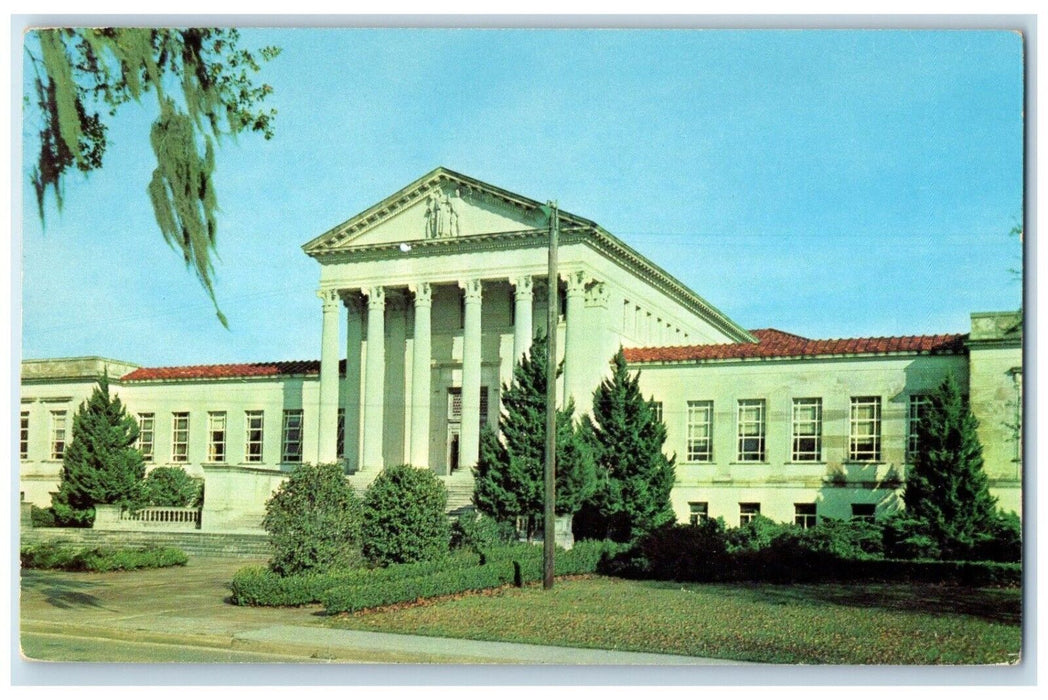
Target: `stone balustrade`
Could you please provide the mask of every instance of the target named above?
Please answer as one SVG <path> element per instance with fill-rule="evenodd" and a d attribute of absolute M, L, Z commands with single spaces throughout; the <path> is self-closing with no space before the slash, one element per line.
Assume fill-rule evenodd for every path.
<path fill-rule="evenodd" d="M 93 529 L 102 530 L 194 530 L 201 528 L 201 508 L 165 507 L 149 507 L 138 509 L 127 509 L 111 505 L 99 505 L 95 507 L 96 513 Z"/>

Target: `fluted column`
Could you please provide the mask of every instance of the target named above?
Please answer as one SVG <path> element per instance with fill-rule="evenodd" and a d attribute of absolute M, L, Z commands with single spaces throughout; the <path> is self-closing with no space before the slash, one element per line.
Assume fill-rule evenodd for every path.
<path fill-rule="evenodd" d="M 318 438 L 316 455 L 315 459 L 317 463 L 331 463 L 336 461 L 337 411 L 338 407 L 339 323 L 339 296 L 337 290 L 325 289 L 317 292 L 322 301 L 323 317 L 321 345 L 321 361 L 319 381 Z"/>
<path fill-rule="evenodd" d="M 364 419 L 362 470 L 380 469 L 383 465 L 383 438 L 385 351 L 384 347 L 385 333 L 384 321 L 385 307 L 385 292 L 384 287 L 378 286 L 364 290 L 368 298 L 367 333 L 367 345 L 365 373 Z"/>
<path fill-rule="evenodd" d="M 514 298 L 514 353 L 513 362 L 514 366 L 521 361 L 521 357 L 529 350 L 534 336 L 533 327 L 533 279 L 529 275 L 512 280 L 515 289 Z"/>
<path fill-rule="evenodd" d="M 482 284 L 480 279 L 472 279 L 459 283 L 464 291 L 463 360 L 461 396 L 462 414 L 459 466 L 464 469 L 469 469 L 475 466 L 479 455 L 479 435 L 481 372 L 481 336 Z"/>
<path fill-rule="evenodd" d="M 608 372 L 609 363 L 619 348 L 620 342 L 618 335 L 613 329 L 609 314 L 609 305 L 610 295 L 607 285 L 601 281 L 594 281 L 585 292 L 585 303 L 587 327 L 585 333 L 590 349 L 586 354 L 598 357 L 600 361 L 585 364 L 589 370 L 582 388 L 587 394 L 582 398 L 588 400 L 592 391 Z M 587 404 L 580 407 L 584 412 L 590 410 Z"/>
<path fill-rule="evenodd" d="M 408 424 L 406 385 L 407 360 L 406 347 L 407 324 L 406 313 L 407 305 L 404 290 L 394 290 L 387 288 L 386 299 L 386 336 L 383 353 L 388 357 L 385 368 L 383 419 L 383 465 L 399 465 L 407 462 L 406 443 Z"/>
<path fill-rule="evenodd" d="M 585 387 L 584 382 L 585 373 L 584 366 L 587 361 L 584 350 L 585 337 L 584 306 L 585 286 L 588 278 L 584 272 L 578 271 L 568 274 L 566 281 L 566 307 L 565 357 L 563 374 L 564 380 L 564 393 L 563 402 L 565 406 L 570 396 L 575 398 L 576 409 L 587 410 L 583 408 Z"/>
<path fill-rule="evenodd" d="M 354 470 L 360 467 L 360 454 L 362 371 L 361 364 L 363 325 L 361 300 L 357 294 L 345 297 L 344 302 L 347 309 L 346 368 L 343 389 L 344 429 L 344 458 L 348 466 Z"/>
<path fill-rule="evenodd" d="M 412 367 L 410 463 L 417 467 L 429 467 L 431 360 L 431 321 L 432 291 L 430 283 L 423 282 L 412 286 L 411 290 L 414 294 L 414 333 Z"/>

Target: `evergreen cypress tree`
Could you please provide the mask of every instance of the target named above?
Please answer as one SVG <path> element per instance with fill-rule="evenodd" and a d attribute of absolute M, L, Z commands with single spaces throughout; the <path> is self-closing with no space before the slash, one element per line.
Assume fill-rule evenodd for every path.
<path fill-rule="evenodd" d="M 587 418 L 597 468 L 599 489 L 590 501 L 587 515 L 589 535 L 625 542 L 631 541 L 675 519 L 669 496 L 675 481 L 674 458 L 667 458 L 662 450 L 666 437 L 665 425 L 654 415 L 650 402 L 642 397 L 639 386 L 639 373 L 630 376 L 621 348 L 612 360 L 612 373 L 594 392 L 592 420 Z"/>
<path fill-rule="evenodd" d="M 530 351 L 515 368 L 513 383 L 502 390 L 503 411 L 499 421 L 500 439 L 490 428 L 482 432 L 477 466 L 474 470 L 475 486 L 473 502 L 481 512 L 501 522 L 509 522 L 518 517 L 525 518 L 529 540 L 541 526 L 544 507 L 544 472 L 546 435 L 547 339 L 541 336 L 534 340 Z M 556 515 L 574 514 L 595 489 L 594 462 L 588 441 L 583 440 L 573 422 L 574 403 L 570 400 L 565 407 L 556 411 L 557 444 L 556 489 Z"/>
<path fill-rule="evenodd" d="M 929 408 L 919 420 L 917 428 L 918 447 L 912 470 L 907 476 L 904 499 L 908 515 L 923 524 L 927 535 L 937 541 L 944 558 L 964 558 L 980 540 L 988 536 L 996 514 L 995 500 L 989 493 L 988 480 L 983 468 L 982 448 L 976 432 L 978 424 L 952 376 L 947 377 L 937 391 L 931 395 Z"/>
<path fill-rule="evenodd" d="M 142 486 L 145 474 L 143 455 L 134 447 L 139 435 L 138 423 L 127 413 L 118 396 L 110 396 L 108 378 L 105 372 L 89 399 L 81 404 L 73 419 L 71 439 L 64 452 L 58 492 L 52 496 L 52 506 L 58 521 L 67 525 L 88 526 L 93 519 L 95 504 L 113 504 L 130 507 L 141 504 L 143 499 Z"/>

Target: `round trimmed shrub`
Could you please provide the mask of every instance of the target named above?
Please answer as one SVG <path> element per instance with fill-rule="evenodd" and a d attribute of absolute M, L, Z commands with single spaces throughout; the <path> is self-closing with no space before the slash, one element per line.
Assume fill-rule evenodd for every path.
<path fill-rule="evenodd" d="M 274 553 L 269 566 L 276 573 L 284 575 L 351 567 L 360 564 L 359 543 L 361 520 L 360 502 L 338 464 L 302 464 L 295 467 L 287 479 L 267 502 L 263 526 L 269 534 Z"/>
<path fill-rule="evenodd" d="M 439 478 L 429 470 L 402 465 L 384 469 L 368 488 L 363 499 L 362 518 L 362 553 L 371 563 L 383 566 L 438 558 L 449 553 L 450 525 L 446 514 L 447 492 Z"/>
<path fill-rule="evenodd" d="M 156 467 L 146 475 L 144 482 L 144 493 L 147 503 L 152 506 L 175 507 L 186 507 L 195 503 L 202 486 L 202 482 L 190 476 L 184 469 L 177 467 Z"/>

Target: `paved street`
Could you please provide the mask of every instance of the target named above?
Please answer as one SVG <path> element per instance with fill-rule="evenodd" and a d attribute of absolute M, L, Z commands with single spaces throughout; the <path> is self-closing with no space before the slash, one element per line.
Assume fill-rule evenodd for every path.
<path fill-rule="evenodd" d="M 708 666 L 733 663 L 692 657 L 463 640 L 333 629 L 324 626 L 327 619 L 319 606 L 296 608 L 253 608 L 230 605 L 228 584 L 237 568 L 258 563 L 245 560 L 194 558 L 185 567 L 159 570 L 108 574 L 23 571 L 20 638 L 24 657 L 36 660 L 129 662 L 296 662 L 503 664 Z"/>

